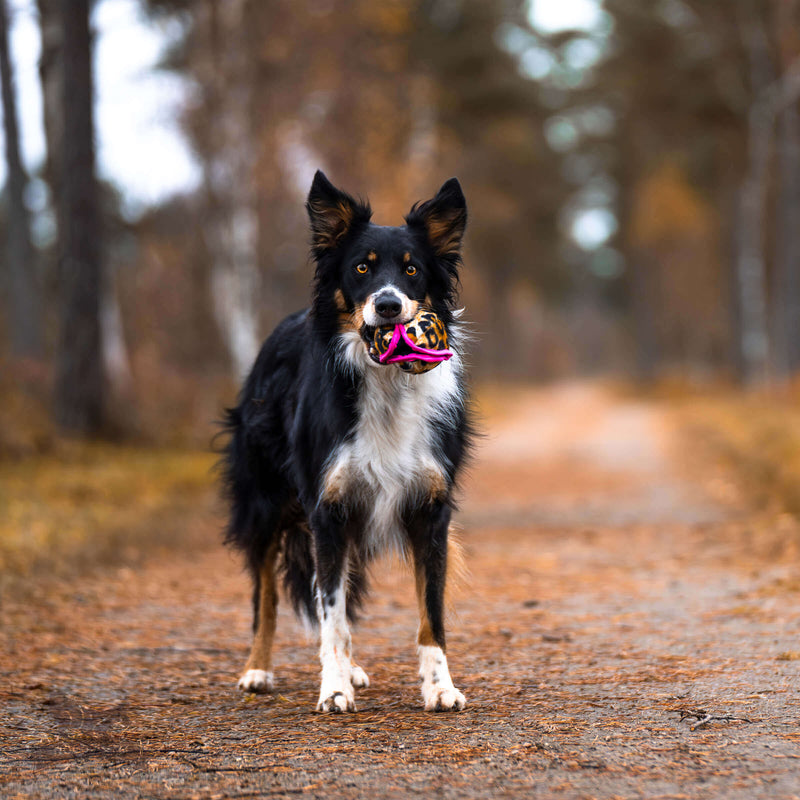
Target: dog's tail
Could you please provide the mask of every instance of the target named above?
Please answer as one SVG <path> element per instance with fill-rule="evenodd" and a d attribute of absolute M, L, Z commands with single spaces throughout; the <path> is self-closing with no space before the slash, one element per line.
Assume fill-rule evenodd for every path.
<path fill-rule="evenodd" d="M 248 442 L 240 408 L 228 409 L 222 422 L 223 433 L 229 437 L 225 447 L 221 452 L 222 457 L 217 467 L 221 474 L 223 494 L 230 506 L 230 513 L 224 537 L 225 543 L 244 552 L 251 575 L 257 576 L 270 547 L 280 535 L 281 510 L 289 493 L 279 472 L 269 458 L 260 452 L 254 451 Z M 270 487 L 269 494 L 263 490 L 264 485 Z"/>

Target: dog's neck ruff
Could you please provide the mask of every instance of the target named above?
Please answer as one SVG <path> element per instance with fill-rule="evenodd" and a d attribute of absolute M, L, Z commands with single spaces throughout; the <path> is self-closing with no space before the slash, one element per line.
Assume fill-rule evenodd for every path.
<path fill-rule="evenodd" d="M 409 501 L 446 486 L 449 466 L 437 444 L 438 431 L 443 427 L 456 426 L 465 401 L 458 350 L 434 370 L 419 374 L 409 374 L 377 363 L 370 358 L 362 338 L 352 330 L 341 334 L 336 366 L 360 377 L 357 401 L 358 417 L 355 428 L 333 455 L 325 471 L 324 485 L 326 494 L 346 503 L 352 501 L 368 512 L 365 544 L 368 553 L 375 554 L 388 548 L 403 549 L 401 514 Z"/>

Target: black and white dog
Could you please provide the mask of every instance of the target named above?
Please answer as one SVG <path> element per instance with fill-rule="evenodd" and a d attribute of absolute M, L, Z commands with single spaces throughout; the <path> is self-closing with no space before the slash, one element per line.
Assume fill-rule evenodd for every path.
<path fill-rule="evenodd" d="M 366 593 L 366 566 L 375 555 L 392 546 L 413 559 L 420 616 L 418 647 L 425 710 L 461 710 L 466 699 L 453 684 L 446 659 L 443 617 L 449 529 L 455 482 L 470 442 L 471 431 L 454 302 L 466 215 L 465 200 L 457 179 L 447 181 L 432 200 L 413 206 L 402 227 L 382 227 L 371 223 L 371 208 L 333 186 L 321 172 L 316 172 L 307 201 L 316 270 L 311 308 L 285 318 L 265 342 L 234 408 L 226 414 L 230 437 L 223 466 L 231 513 L 226 540 L 245 552 L 254 581 L 254 642 L 238 687 L 245 692 L 270 692 L 273 687 L 271 650 L 276 620 L 276 573 L 282 570 L 286 591 L 296 610 L 320 625 L 321 686 L 317 710 L 327 712 L 355 711 L 354 689 L 369 685 L 365 672 L 352 660 L 348 618 L 352 620 Z M 407 322 L 422 308 L 433 311 L 444 324 L 454 356 L 427 373 L 411 374 L 370 359 L 367 339 L 375 327 Z"/>

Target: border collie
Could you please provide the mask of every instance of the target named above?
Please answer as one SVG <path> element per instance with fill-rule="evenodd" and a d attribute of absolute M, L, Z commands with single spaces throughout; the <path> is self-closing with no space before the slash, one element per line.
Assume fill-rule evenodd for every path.
<path fill-rule="evenodd" d="M 472 436 L 455 305 L 461 244 L 466 222 L 466 203 L 457 179 L 449 179 L 432 199 L 414 206 L 400 228 L 373 225 L 370 206 L 338 189 L 318 170 L 307 199 L 316 268 L 311 308 L 288 316 L 266 340 L 226 422 L 230 437 L 223 460 L 224 478 L 231 509 L 226 541 L 244 552 L 254 581 L 254 641 L 238 686 L 242 691 L 260 693 L 273 690 L 272 645 L 276 622 L 277 574 L 282 571 L 285 590 L 296 611 L 320 627 L 321 685 L 317 710 L 323 712 L 355 711 L 354 689 L 368 686 L 367 674 L 353 661 L 348 620 L 353 621 L 367 589 L 366 568 L 373 557 L 391 547 L 413 560 L 420 617 L 417 639 L 424 706 L 429 711 L 462 710 L 466 698 L 452 683 L 445 654 L 444 595 L 454 485 Z M 421 309 L 433 311 L 444 324 L 453 357 L 427 372 L 411 375 L 392 365 L 378 364 L 369 354 L 369 335 L 379 326 L 408 322 Z"/>

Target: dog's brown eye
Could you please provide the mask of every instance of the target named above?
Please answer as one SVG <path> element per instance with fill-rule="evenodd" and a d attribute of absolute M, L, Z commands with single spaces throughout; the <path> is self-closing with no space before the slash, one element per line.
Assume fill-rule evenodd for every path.
<path fill-rule="evenodd" d="M 417 268 L 413 265 L 408 265 L 406 268 L 406 272 L 409 276 L 413 276 L 417 274 Z"/>
<path fill-rule="evenodd" d="M 357 272 L 361 274 L 366 274 L 367 273 L 369 268 L 366 264 L 362 263 L 356 266 L 356 268 Z"/>

